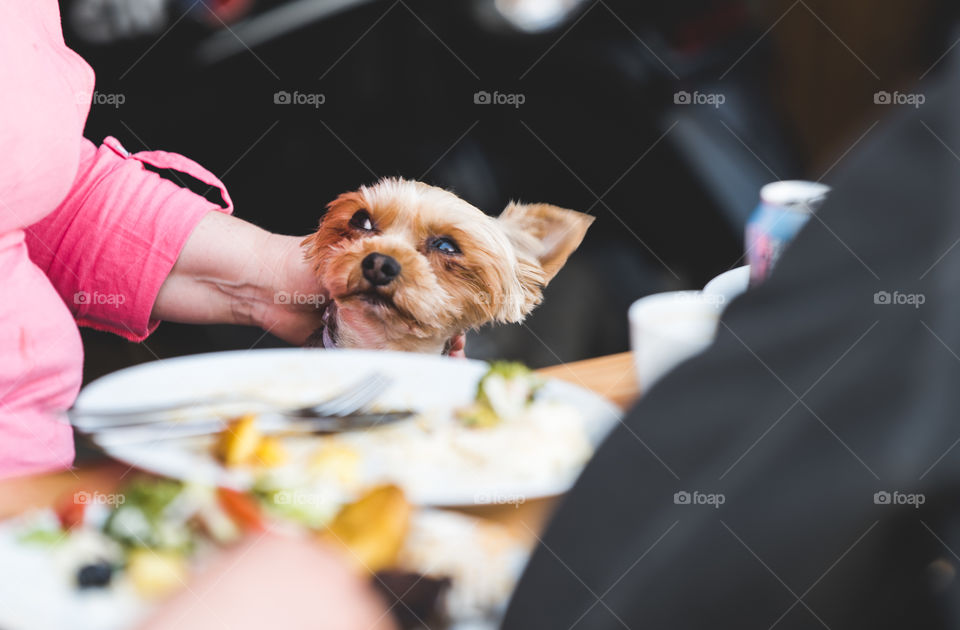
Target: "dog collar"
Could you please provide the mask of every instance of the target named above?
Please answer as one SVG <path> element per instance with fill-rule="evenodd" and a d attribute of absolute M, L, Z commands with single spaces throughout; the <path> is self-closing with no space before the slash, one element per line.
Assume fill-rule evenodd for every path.
<path fill-rule="evenodd" d="M 322 326 L 315 331 L 307 341 L 305 345 L 308 347 L 321 347 L 325 349 L 338 349 L 339 347 L 335 341 L 331 329 L 333 328 L 330 323 L 331 318 L 335 315 L 336 306 L 332 303 L 325 308 L 321 318 Z M 448 339 L 445 343 L 441 353 L 444 356 L 449 356 L 452 349 L 452 339 Z"/>
<path fill-rule="evenodd" d="M 321 324 L 310 336 L 304 343 L 304 347 L 313 348 L 338 349 L 338 346 L 334 340 L 332 329 L 336 328 L 331 323 L 331 317 L 333 317 L 335 310 L 335 305 L 332 303 L 323 309 L 321 316 Z"/>
<path fill-rule="evenodd" d="M 321 339 L 322 343 L 322 347 L 326 349 L 336 349 L 337 346 L 331 335 L 329 326 L 325 324 L 323 327 L 322 332 Z"/>
<path fill-rule="evenodd" d="M 330 320 L 336 309 L 332 303 L 325 308 L 322 318 L 322 323 L 321 344 L 324 349 L 335 349 L 338 347 L 331 332 Z"/>

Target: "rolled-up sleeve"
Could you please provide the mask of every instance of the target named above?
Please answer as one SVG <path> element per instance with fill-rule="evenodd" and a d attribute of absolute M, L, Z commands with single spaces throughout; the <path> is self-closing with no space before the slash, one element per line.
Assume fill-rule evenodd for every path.
<path fill-rule="evenodd" d="M 79 170 L 70 191 L 55 211 L 25 230 L 31 260 L 46 274 L 80 325 L 111 332 L 133 341 L 143 341 L 160 323 L 149 318 L 160 288 L 169 274 L 191 232 L 206 213 L 212 211 L 232 212 L 232 204 L 228 194 L 218 179 L 197 164 L 177 154 L 155 151 L 129 154 L 115 138 L 107 138 L 99 148 L 83 139 Z M 144 163 L 185 173 L 213 187 L 219 187 L 226 204 L 226 209 L 144 168 Z"/>

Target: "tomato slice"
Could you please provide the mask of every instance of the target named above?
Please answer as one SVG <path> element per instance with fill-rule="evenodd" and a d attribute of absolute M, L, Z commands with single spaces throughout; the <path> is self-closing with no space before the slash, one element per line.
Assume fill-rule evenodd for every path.
<path fill-rule="evenodd" d="M 259 506 L 253 498 L 241 492 L 229 488 L 219 487 L 217 491 L 219 501 L 221 506 L 234 521 L 242 528 L 246 530 L 260 532 L 266 529 L 263 517 Z"/>
<path fill-rule="evenodd" d="M 68 530 L 83 524 L 87 502 L 84 498 L 89 497 L 89 493 L 81 492 L 70 492 L 61 495 L 54 506 L 54 511 L 63 529 Z"/>

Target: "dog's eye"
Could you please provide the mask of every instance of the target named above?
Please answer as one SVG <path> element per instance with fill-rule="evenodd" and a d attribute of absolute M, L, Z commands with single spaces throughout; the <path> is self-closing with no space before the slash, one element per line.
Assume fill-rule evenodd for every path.
<path fill-rule="evenodd" d="M 434 237 L 429 241 L 428 246 L 432 249 L 440 251 L 446 254 L 459 254 L 461 251 L 454 240 L 448 237 Z"/>
<path fill-rule="evenodd" d="M 355 228 L 366 231 L 374 231 L 374 226 L 370 214 L 365 210 L 358 210 L 352 217 L 350 221 L 350 225 Z"/>

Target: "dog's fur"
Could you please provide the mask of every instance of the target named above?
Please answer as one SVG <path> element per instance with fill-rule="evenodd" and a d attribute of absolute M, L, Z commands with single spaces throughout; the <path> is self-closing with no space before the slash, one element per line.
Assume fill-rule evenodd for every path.
<path fill-rule="evenodd" d="M 489 322 L 520 322 L 542 300 L 542 291 L 579 245 L 594 217 L 545 204 L 509 204 L 497 219 L 490 217 L 451 192 L 419 182 L 400 179 L 386 179 L 342 195 L 330 203 L 317 232 L 305 239 L 306 256 L 314 265 L 321 285 L 328 291 L 325 339 L 329 345 L 346 348 L 386 349 L 432 353 L 444 352 L 453 336 Z M 402 267 L 396 278 L 384 286 L 375 286 L 365 278 L 360 263 L 372 252 L 393 257 Z M 450 253 L 436 249 L 438 236 L 452 240 L 460 252 Z M 365 211 L 374 229 L 365 231 Z"/>

